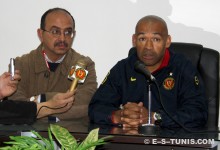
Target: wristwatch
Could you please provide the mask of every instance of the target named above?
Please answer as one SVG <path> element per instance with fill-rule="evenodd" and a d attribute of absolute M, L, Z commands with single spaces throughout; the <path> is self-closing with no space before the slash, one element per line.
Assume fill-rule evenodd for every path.
<path fill-rule="evenodd" d="M 157 112 L 156 111 L 153 115 L 154 120 L 157 121 L 161 121 L 162 119 L 161 114 Z"/>

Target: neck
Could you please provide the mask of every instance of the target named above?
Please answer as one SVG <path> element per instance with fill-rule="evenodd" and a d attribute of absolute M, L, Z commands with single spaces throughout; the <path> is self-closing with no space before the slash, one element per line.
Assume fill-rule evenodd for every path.
<path fill-rule="evenodd" d="M 42 52 L 44 57 L 46 61 L 53 63 L 60 63 L 63 59 L 65 55 L 54 55 L 52 54 L 51 56 L 51 53 L 49 53 L 44 50 Z"/>
<path fill-rule="evenodd" d="M 54 56 L 52 57 L 47 55 L 49 60 L 52 62 L 56 62 L 57 61 L 63 57 L 63 55 L 61 56 Z"/>
<path fill-rule="evenodd" d="M 146 67 L 151 73 L 157 70 L 159 67 L 161 63 L 159 64 L 158 64 L 154 66 L 146 66 Z"/>

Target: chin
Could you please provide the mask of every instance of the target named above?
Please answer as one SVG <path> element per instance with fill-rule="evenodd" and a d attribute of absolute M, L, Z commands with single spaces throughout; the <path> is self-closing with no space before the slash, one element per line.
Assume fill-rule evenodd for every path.
<path fill-rule="evenodd" d="M 66 49 L 60 49 L 56 51 L 56 54 L 61 55 L 63 55 L 67 53 L 69 51 Z"/>

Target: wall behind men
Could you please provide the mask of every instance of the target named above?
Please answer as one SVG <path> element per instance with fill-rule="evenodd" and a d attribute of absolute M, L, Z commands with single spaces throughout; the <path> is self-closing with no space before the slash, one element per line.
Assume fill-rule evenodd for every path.
<path fill-rule="evenodd" d="M 158 15 L 166 20 L 173 41 L 180 42 L 198 43 L 213 49 L 220 50 L 220 13 L 217 7 L 220 6 L 220 0 L 144 0 L 30 0 L 7 0 L 0 3 L 0 49 L 1 53 L 0 58 L 1 63 L 0 74 L 7 70 L 9 58 L 19 56 L 28 52 L 38 46 L 40 42 L 37 36 L 37 30 L 40 25 L 40 19 L 43 13 L 50 8 L 57 7 L 61 7 L 67 9 L 74 17 L 76 21 L 76 36 L 72 47 L 82 54 L 89 56 L 96 62 L 97 79 L 99 84 L 100 84 L 111 67 L 112 67 L 120 60 L 127 56 L 129 48 L 131 48 L 131 38 L 138 20 L 144 16 L 151 14 Z"/>

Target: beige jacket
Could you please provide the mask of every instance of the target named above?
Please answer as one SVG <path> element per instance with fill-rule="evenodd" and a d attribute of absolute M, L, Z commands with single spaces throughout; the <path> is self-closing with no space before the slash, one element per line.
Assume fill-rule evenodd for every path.
<path fill-rule="evenodd" d="M 82 59 L 86 62 L 87 66 L 88 74 L 84 83 L 77 85 L 77 91 L 75 95 L 75 101 L 73 107 L 67 112 L 61 114 L 53 115 L 61 119 L 66 119 L 79 118 L 87 116 L 88 110 L 88 105 L 93 95 L 97 88 L 96 74 L 95 69 L 95 65 L 93 61 L 88 57 L 81 55 L 72 49 L 68 51 L 63 61 L 60 63 L 55 72 L 49 72 L 44 59 L 41 49 L 42 49 L 41 44 L 37 49 L 32 51 L 29 53 L 15 59 L 15 68 L 20 70 L 21 74 L 21 81 L 19 82 L 18 89 L 10 98 L 16 100 L 25 100 L 29 101 L 30 97 L 41 94 L 46 94 L 46 98 L 47 100 L 52 97 L 55 93 L 60 92 L 66 92 L 70 87 L 72 81 L 68 79 L 68 73 L 70 72 L 71 66 L 75 65 L 78 59 Z"/>

